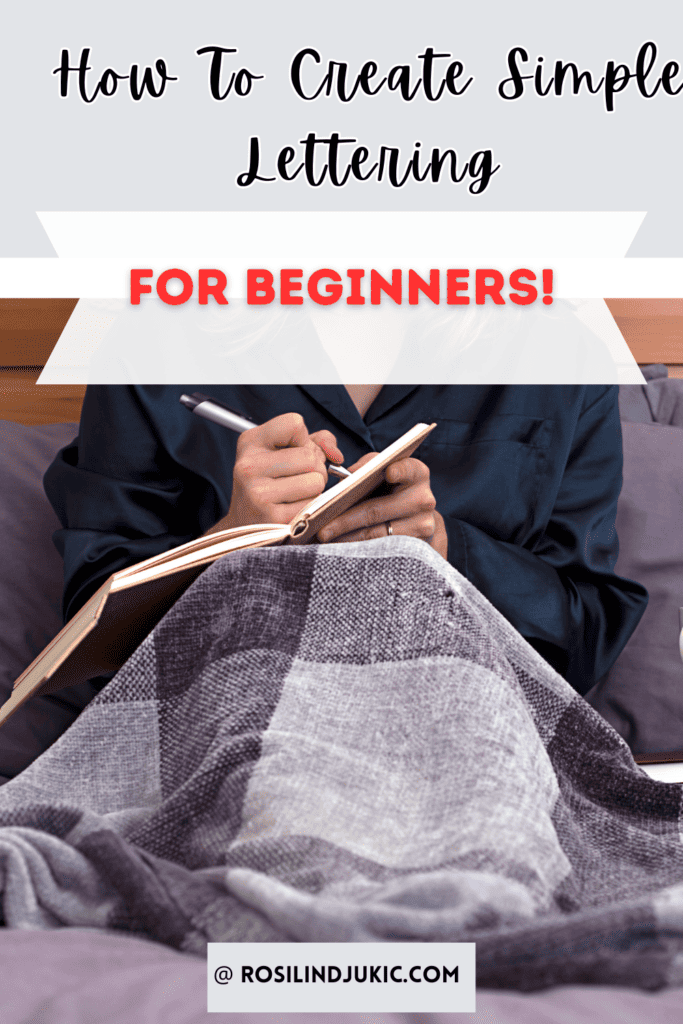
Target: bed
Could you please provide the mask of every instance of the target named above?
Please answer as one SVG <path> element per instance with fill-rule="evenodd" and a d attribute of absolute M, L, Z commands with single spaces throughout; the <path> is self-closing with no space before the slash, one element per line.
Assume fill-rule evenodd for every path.
<path fill-rule="evenodd" d="M 678 653 L 679 608 L 683 606 L 683 414 L 683 381 L 668 378 L 663 367 L 649 368 L 650 387 L 621 390 L 626 476 L 617 520 L 622 549 L 617 570 L 644 583 L 652 595 L 646 615 L 612 672 L 589 696 L 590 702 L 609 720 L 638 754 L 683 747 L 683 664 Z M 4 1022 L 46 1019 L 52 1022 L 140 1021 L 189 1022 L 205 1018 L 205 965 L 200 957 L 128 935 L 72 927 L 56 931 L 0 931 L 0 953 L 4 978 L 13 978 L 0 995 Z M 0 426 L 0 512 L 5 548 L 0 585 L 0 615 L 5 625 L 0 640 L 0 695 L 4 700 L 13 680 L 60 626 L 60 561 L 49 540 L 56 523 L 40 487 L 42 472 L 58 448 L 75 436 L 75 423 L 21 424 L 5 421 Z M 680 1018 L 683 995 L 674 987 L 653 995 L 621 987 L 557 986 L 534 994 L 480 990 L 476 1019 L 491 1021 L 672 1021 Z M 30 717 L 8 724 L 0 773 L 7 779 L 21 770 L 65 725 L 36 700 Z M 400 1019 L 387 1014 L 386 1024 Z"/>

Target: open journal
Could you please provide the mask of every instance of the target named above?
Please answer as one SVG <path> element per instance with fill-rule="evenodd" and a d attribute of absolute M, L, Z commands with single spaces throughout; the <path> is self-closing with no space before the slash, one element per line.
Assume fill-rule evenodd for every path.
<path fill-rule="evenodd" d="M 418 424 L 362 467 L 311 501 L 288 525 L 262 524 L 211 533 L 113 574 L 16 681 L 11 697 L 0 709 L 0 726 L 31 696 L 55 691 L 120 668 L 127 659 L 182 593 L 206 567 L 217 559 L 234 551 L 284 543 L 305 544 L 314 540 L 321 528 L 369 494 L 383 481 L 386 468 L 393 462 L 410 456 L 436 425 Z"/>

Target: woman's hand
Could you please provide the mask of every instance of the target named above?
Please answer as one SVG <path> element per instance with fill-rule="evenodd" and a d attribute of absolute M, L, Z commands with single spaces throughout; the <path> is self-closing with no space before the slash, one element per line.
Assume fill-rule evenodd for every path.
<path fill-rule="evenodd" d="M 326 459 L 336 463 L 344 462 L 333 433 L 325 430 L 309 435 L 302 416 L 296 413 L 288 413 L 270 420 L 241 434 L 237 443 L 237 455 L 233 473 L 233 483 L 230 507 L 227 515 L 208 532 L 261 523 L 287 524 L 309 502 L 323 491 L 327 481 Z"/>
<path fill-rule="evenodd" d="M 430 487 L 430 475 L 428 467 L 418 459 L 408 458 L 391 464 L 387 469 L 385 475 L 387 482 L 396 486 L 390 495 L 365 500 L 342 514 L 321 530 L 318 537 L 321 542 L 342 542 L 372 539 L 387 536 L 389 523 L 393 535 L 408 535 L 424 540 L 446 559 L 447 555 L 447 536 L 443 518 L 436 510 L 436 502 Z M 373 456 L 367 455 L 349 469 L 353 471 L 366 463 Z"/>

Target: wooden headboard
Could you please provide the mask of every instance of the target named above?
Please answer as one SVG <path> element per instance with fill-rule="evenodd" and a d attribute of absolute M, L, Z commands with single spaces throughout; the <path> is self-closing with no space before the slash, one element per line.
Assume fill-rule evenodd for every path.
<path fill-rule="evenodd" d="M 670 376 L 683 377 L 683 299 L 606 299 L 607 304 L 638 364 L 662 363 L 668 366 Z"/>
<path fill-rule="evenodd" d="M 37 386 L 35 382 L 56 343 L 76 304 L 77 299 L 0 299 L 0 418 L 28 424 L 79 421 L 85 386 Z"/>
<path fill-rule="evenodd" d="M 76 304 L 77 299 L 0 299 L 0 418 L 30 424 L 78 421 L 85 387 L 55 385 L 37 386 L 35 382 L 56 343 Z M 683 377 L 683 299 L 607 299 L 607 303 L 638 363 L 666 363 L 671 376 Z"/>

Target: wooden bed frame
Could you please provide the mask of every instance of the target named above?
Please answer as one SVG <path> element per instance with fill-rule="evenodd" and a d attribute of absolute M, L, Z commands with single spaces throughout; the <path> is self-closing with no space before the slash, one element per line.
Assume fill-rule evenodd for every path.
<path fill-rule="evenodd" d="M 0 299 L 0 418 L 26 424 L 37 424 L 78 421 L 85 388 L 80 386 L 37 386 L 35 382 L 56 343 L 76 304 L 77 299 Z"/>
<path fill-rule="evenodd" d="M 51 385 L 38 387 L 35 382 L 76 305 L 77 299 L 0 299 L 0 418 L 28 424 L 78 421 L 85 388 L 80 386 Z M 662 362 L 668 366 L 670 376 L 683 377 L 683 299 L 608 299 L 607 303 L 639 365 Z"/>

